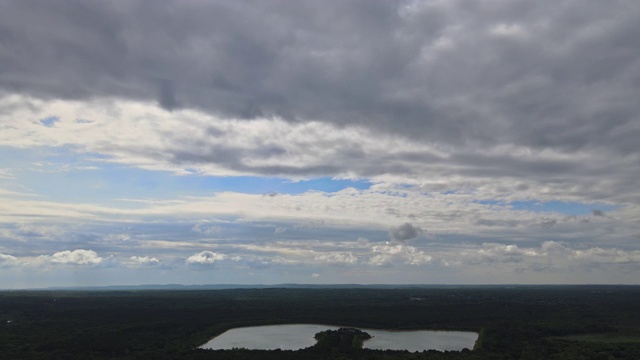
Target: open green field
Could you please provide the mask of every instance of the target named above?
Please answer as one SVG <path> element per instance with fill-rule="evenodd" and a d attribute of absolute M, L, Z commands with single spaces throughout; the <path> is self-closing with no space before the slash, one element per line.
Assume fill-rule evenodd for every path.
<path fill-rule="evenodd" d="M 640 334 L 640 287 L 618 286 L 474 286 L 476 287 L 313 289 L 243 289 L 180 291 L 132 290 L 110 291 L 0 291 L 0 358 L 5 359 L 285 359 L 599 359 L 640 359 L 640 344 L 637 336 L 627 337 L 634 342 L 616 341 L 612 333 Z M 446 352 L 427 351 L 419 353 L 360 349 L 343 353 L 340 349 L 312 348 L 296 351 L 194 350 L 209 339 L 233 327 L 285 323 L 321 323 L 375 329 L 419 329 L 475 331 L 481 333 L 474 349 Z M 584 341 L 559 341 L 555 336 Z"/>

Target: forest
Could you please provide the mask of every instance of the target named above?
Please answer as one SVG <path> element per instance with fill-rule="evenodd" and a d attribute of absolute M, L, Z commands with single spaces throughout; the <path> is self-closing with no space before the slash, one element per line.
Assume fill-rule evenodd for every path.
<path fill-rule="evenodd" d="M 360 359 L 640 359 L 640 286 L 495 286 L 425 287 L 417 286 L 398 288 L 292 288 L 201 290 L 130 290 L 108 291 L 52 290 L 0 292 L 0 359 Z M 211 338 L 235 327 L 287 323 L 313 323 L 377 329 L 474 330 L 480 334 L 473 349 L 440 352 L 434 350 L 419 352 L 362 349 L 358 347 L 331 346 L 329 342 L 296 351 L 272 350 L 206 350 L 197 348 Z"/>

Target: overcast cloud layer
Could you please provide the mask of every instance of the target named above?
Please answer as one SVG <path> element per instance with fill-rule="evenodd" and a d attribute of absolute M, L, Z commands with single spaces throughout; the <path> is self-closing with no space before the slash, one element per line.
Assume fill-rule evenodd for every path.
<path fill-rule="evenodd" d="M 136 282 L 262 282 L 523 283 L 572 282 L 638 283 L 640 276 L 640 56 L 640 3 L 629 1 L 450 1 L 0 1 L 0 269 L 0 287 Z M 287 181 L 315 184 L 300 192 L 287 191 Z M 338 179 L 354 179 L 354 188 L 338 185 Z M 250 176 L 252 186 L 238 187 Z M 283 183 L 272 191 L 273 178 Z"/>

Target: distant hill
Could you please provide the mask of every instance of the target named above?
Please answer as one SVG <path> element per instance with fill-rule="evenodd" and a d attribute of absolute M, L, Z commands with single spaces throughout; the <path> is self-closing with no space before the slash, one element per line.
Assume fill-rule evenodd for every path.
<path fill-rule="evenodd" d="M 70 290 L 93 291 L 137 290 L 211 290 L 234 289 L 262 289 L 281 288 L 293 289 L 297 288 L 304 289 L 348 289 L 363 288 L 386 289 L 413 288 L 437 288 L 468 287 L 467 285 L 417 284 L 317 284 L 296 284 L 287 283 L 283 284 L 272 284 L 268 285 L 262 284 L 208 284 L 194 285 L 172 284 L 123 285 L 95 286 L 74 286 L 70 287 L 66 286 L 28 289 L 26 290 Z"/>
<path fill-rule="evenodd" d="M 575 285 L 571 284 L 563 285 L 535 285 L 513 284 L 471 285 L 425 284 L 302 284 L 284 283 L 282 284 L 195 284 L 190 285 L 178 284 L 161 284 L 127 285 L 91 286 L 64 286 L 40 288 L 14 289 L 15 290 L 41 291 L 46 290 L 97 291 L 120 291 L 165 290 L 177 291 L 202 290 L 245 289 L 426 289 L 430 288 L 434 289 L 475 288 L 541 288 L 545 287 L 556 288 L 568 287 L 573 288 L 587 287 L 604 288 L 609 289 L 613 287 L 633 287 L 633 285 L 603 285 L 599 284 L 585 285 Z M 0 289 L 0 291 L 6 291 L 9 289 Z"/>

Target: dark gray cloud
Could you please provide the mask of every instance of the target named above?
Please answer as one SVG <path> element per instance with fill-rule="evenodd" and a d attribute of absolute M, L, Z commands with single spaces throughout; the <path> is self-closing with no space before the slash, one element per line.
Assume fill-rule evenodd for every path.
<path fill-rule="evenodd" d="M 392 229 L 390 233 L 392 239 L 398 241 L 402 242 L 414 239 L 424 232 L 420 227 L 416 227 L 409 223 L 404 223 L 396 228 Z"/>
<path fill-rule="evenodd" d="M 159 92 L 158 97 L 158 103 L 164 108 L 168 110 L 172 110 L 178 107 L 178 102 L 176 99 L 174 90 L 173 85 L 170 81 L 166 80 L 159 80 L 158 83 Z"/>
<path fill-rule="evenodd" d="M 640 3 L 629 1 L 485 1 L 472 4 L 464 1 L 359 1 L 341 2 L 282 0 L 254 1 L 141 1 L 115 2 L 54 0 L 45 2 L 5 1 L 0 4 L 0 95 L 21 94 L 36 98 L 91 99 L 109 98 L 151 101 L 168 110 L 195 109 L 227 118 L 279 117 L 294 125 L 314 121 L 333 124 L 323 130 L 336 132 L 354 125 L 368 129 L 363 139 L 391 133 L 437 149 L 440 153 L 391 146 L 372 150 L 359 139 L 329 138 L 321 131 L 301 142 L 282 137 L 278 141 L 225 143 L 230 131 L 216 123 L 192 125 L 201 132 L 158 129 L 164 147 L 148 147 L 143 143 L 104 142 L 89 151 L 107 154 L 134 154 L 151 162 L 198 168 L 210 164 L 235 173 L 285 177 L 338 176 L 374 177 L 389 174 L 419 180 L 427 178 L 446 179 L 445 190 L 472 187 L 479 183 L 520 182 L 514 193 L 544 188 L 545 194 L 583 201 L 640 202 L 636 180 L 640 174 L 640 104 L 640 21 Z M 333 151 L 314 157 L 319 151 L 309 144 Z M 284 161 L 298 156 L 302 161 Z"/>
<path fill-rule="evenodd" d="M 378 130 L 439 142 L 473 145 L 519 144 L 534 148 L 556 148 L 567 152 L 593 147 L 624 155 L 637 150 L 640 83 L 640 21 L 640 3 L 625 1 L 538 1 L 482 2 L 469 6 L 468 2 L 374 1 L 333 2 L 275 1 L 162 1 L 103 2 L 93 1 L 3 2 L 0 9 L 0 91 L 46 98 L 58 97 L 79 99 L 103 96 L 157 101 L 164 108 L 186 107 L 234 117 L 278 116 L 291 121 L 321 120 L 339 124 L 364 124 Z"/>
<path fill-rule="evenodd" d="M 558 220 L 556 219 L 543 219 L 538 223 L 535 225 L 546 229 L 552 228 L 558 224 Z"/>
<path fill-rule="evenodd" d="M 484 219 L 483 218 L 476 220 L 476 224 L 481 226 L 494 227 L 515 227 L 519 225 L 519 222 L 515 220 L 504 220 Z"/>

